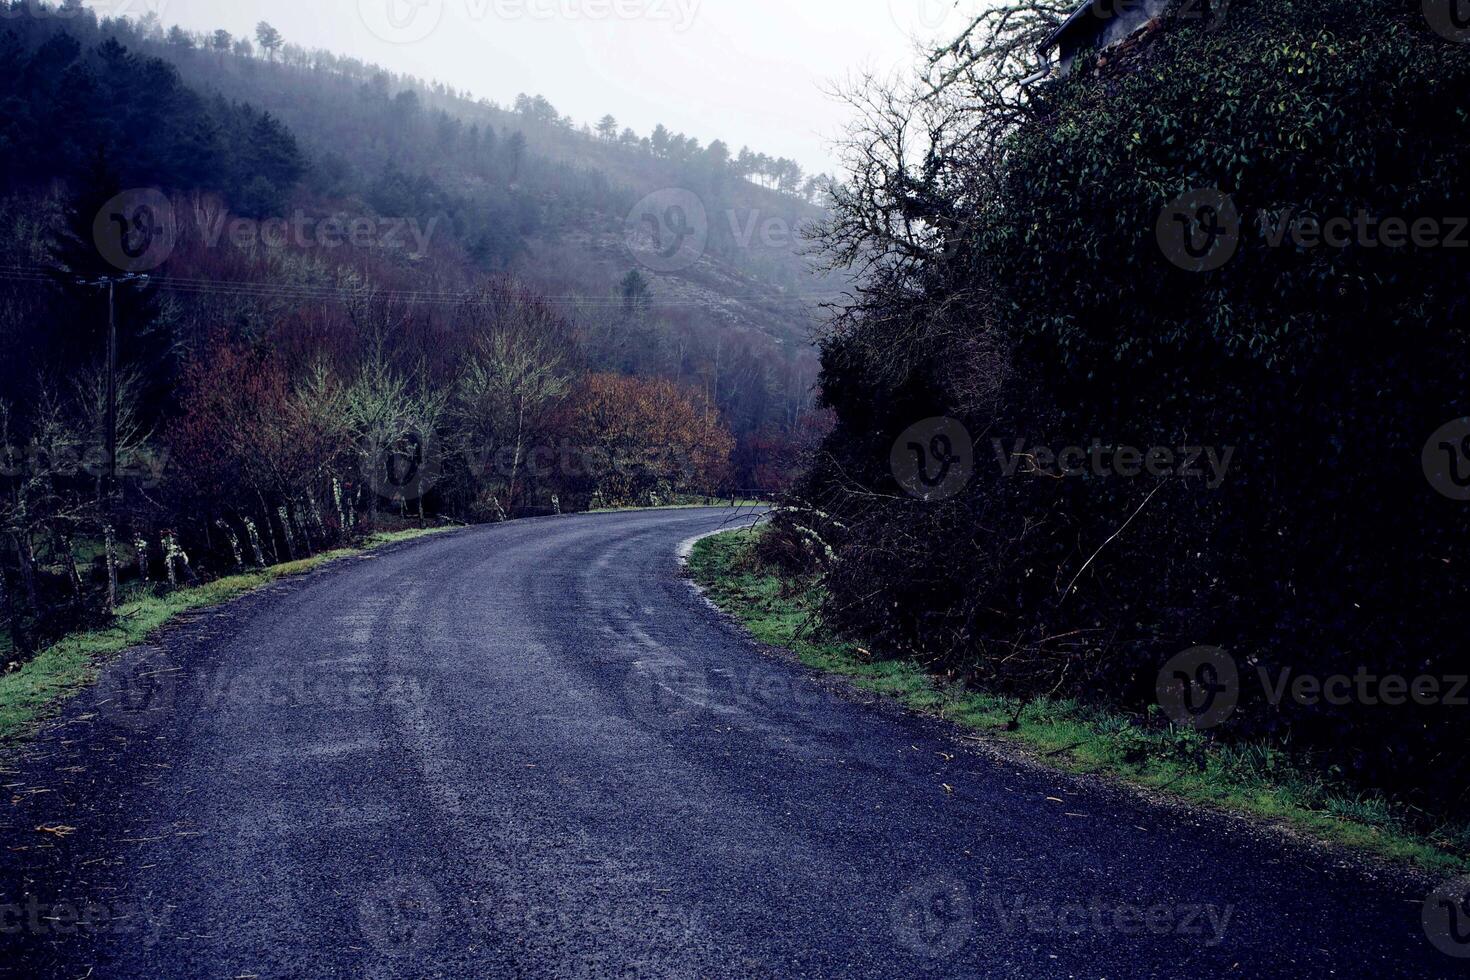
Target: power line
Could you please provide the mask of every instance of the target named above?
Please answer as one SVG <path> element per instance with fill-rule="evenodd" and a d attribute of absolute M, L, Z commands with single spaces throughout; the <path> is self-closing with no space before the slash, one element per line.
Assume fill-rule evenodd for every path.
<path fill-rule="evenodd" d="M 227 295 L 263 299 L 277 298 L 304 300 L 376 300 L 429 305 L 459 305 L 485 297 L 487 290 L 483 288 L 458 290 L 390 289 L 374 286 L 353 286 L 320 284 L 257 282 L 154 275 L 149 282 L 166 291 L 199 295 Z M 754 304 L 821 304 L 841 301 L 847 294 L 835 291 L 809 294 L 799 293 L 783 295 L 776 293 L 716 294 L 714 301 L 704 298 L 648 298 L 653 308 L 708 307 L 714 302 L 734 300 Z M 627 301 L 621 296 L 596 297 L 577 294 L 551 295 L 531 293 L 532 299 L 552 305 L 591 309 L 622 307 Z M 34 266 L 0 266 L 0 279 L 17 282 L 56 282 L 59 272 Z"/>

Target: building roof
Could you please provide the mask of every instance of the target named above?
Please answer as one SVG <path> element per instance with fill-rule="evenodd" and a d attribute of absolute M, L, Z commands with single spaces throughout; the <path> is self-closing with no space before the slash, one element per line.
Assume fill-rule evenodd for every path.
<path fill-rule="evenodd" d="M 1046 38 L 1038 48 L 1040 52 L 1045 53 L 1057 46 L 1063 36 L 1072 30 L 1090 11 L 1094 5 L 1095 0 L 1085 0 L 1061 25 Z"/>

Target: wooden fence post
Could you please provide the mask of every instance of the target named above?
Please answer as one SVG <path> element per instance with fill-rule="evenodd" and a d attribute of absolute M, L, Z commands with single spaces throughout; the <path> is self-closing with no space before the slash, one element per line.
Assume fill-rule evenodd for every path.
<path fill-rule="evenodd" d="M 295 546 L 289 517 L 285 506 L 277 506 L 277 515 L 281 528 L 282 534 L 287 550 L 288 560 L 292 561 L 296 560 Z"/>
<path fill-rule="evenodd" d="M 78 607 L 81 607 L 84 601 L 83 586 L 77 563 L 72 540 L 69 535 L 58 530 L 54 533 L 53 542 L 60 552 L 63 564 Z"/>
<path fill-rule="evenodd" d="M 267 566 L 256 524 L 251 518 L 245 516 L 243 520 L 257 566 L 263 568 Z"/>
<path fill-rule="evenodd" d="M 165 568 L 168 582 L 170 589 L 177 588 L 178 581 L 175 563 L 175 548 L 172 532 L 165 532 L 161 538 L 161 547 L 163 551 Z"/>
<path fill-rule="evenodd" d="M 232 548 L 233 557 L 236 569 L 244 569 L 244 559 L 240 541 L 233 529 L 224 519 L 218 519 L 215 525 L 225 532 Z"/>
<path fill-rule="evenodd" d="M 116 614 L 118 592 L 118 575 L 116 557 L 116 546 L 114 529 L 110 523 L 103 527 L 104 537 L 105 558 L 107 578 L 106 614 L 110 617 Z"/>
<path fill-rule="evenodd" d="M 337 477 L 333 475 L 332 482 L 332 489 L 333 499 L 339 522 L 339 535 L 344 538 L 350 534 L 351 528 L 345 511 L 343 493 L 341 484 Z"/>

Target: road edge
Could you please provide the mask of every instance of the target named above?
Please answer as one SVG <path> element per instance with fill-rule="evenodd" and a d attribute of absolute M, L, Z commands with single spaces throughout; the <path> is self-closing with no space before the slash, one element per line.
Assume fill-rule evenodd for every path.
<path fill-rule="evenodd" d="M 309 558 L 226 577 L 119 607 L 119 619 L 124 625 L 66 635 L 38 653 L 18 670 L 0 676 L 0 761 L 30 744 L 75 696 L 93 685 L 109 663 L 173 626 L 185 615 L 225 607 L 282 581 L 309 578 L 348 561 L 378 556 L 468 529 L 464 526 L 453 525 L 388 533 L 368 539 L 364 544 L 325 552 Z"/>
<path fill-rule="evenodd" d="M 785 643 L 772 641 L 770 625 L 776 603 L 740 601 L 726 592 L 735 577 L 695 557 L 693 543 L 686 575 L 697 594 L 765 654 L 800 666 L 838 690 L 865 702 L 877 698 L 894 711 L 944 726 L 956 742 L 996 760 L 1076 780 L 1085 785 L 1125 793 L 1174 812 L 1222 819 L 1259 839 L 1303 849 L 1322 860 L 1349 867 L 1372 879 L 1397 879 L 1409 887 L 1426 890 L 1449 876 L 1466 875 L 1470 861 L 1439 849 L 1425 836 L 1384 835 L 1379 829 L 1345 820 L 1336 820 L 1337 834 L 1322 829 L 1323 820 L 1303 822 L 1188 796 L 1164 786 L 1150 784 L 1073 757 L 976 724 L 966 724 L 965 712 L 954 710 L 953 693 L 915 665 L 902 661 L 878 661 L 885 669 L 882 676 L 873 676 L 874 662 L 861 657 L 868 652 L 846 640 L 818 646 L 803 638 L 800 651 Z M 1413 845 L 1410 853 L 1394 846 L 1403 844 Z M 727 531 L 700 537 L 703 542 Z M 1346 835 L 1360 829 L 1365 837 Z M 828 647 L 814 655 L 813 646 Z"/>

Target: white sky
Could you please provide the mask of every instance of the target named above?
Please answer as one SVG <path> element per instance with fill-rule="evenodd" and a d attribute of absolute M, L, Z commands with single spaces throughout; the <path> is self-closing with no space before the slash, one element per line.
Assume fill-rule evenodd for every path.
<path fill-rule="evenodd" d="M 166 25 L 179 24 L 191 30 L 223 28 L 237 35 L 252 35 L 257 21 L 268 20 L 292 43 L 351 55 L 508 104 L 519 91 L 544 95 L 563 113 L 592 124 L 607 112 L 645 136 L 659 122 L 709 143 L 714 139 L 797 160 L 810 171 L 837 169 L 830 142 L 841 130 L 846 110 L 824 92 L 861 68 L 890 72 L 915 63 L 912 37 L 938 37 L 981 0 L 94 0 L 88 6 L 130 14 L 156 9 Z"/>

